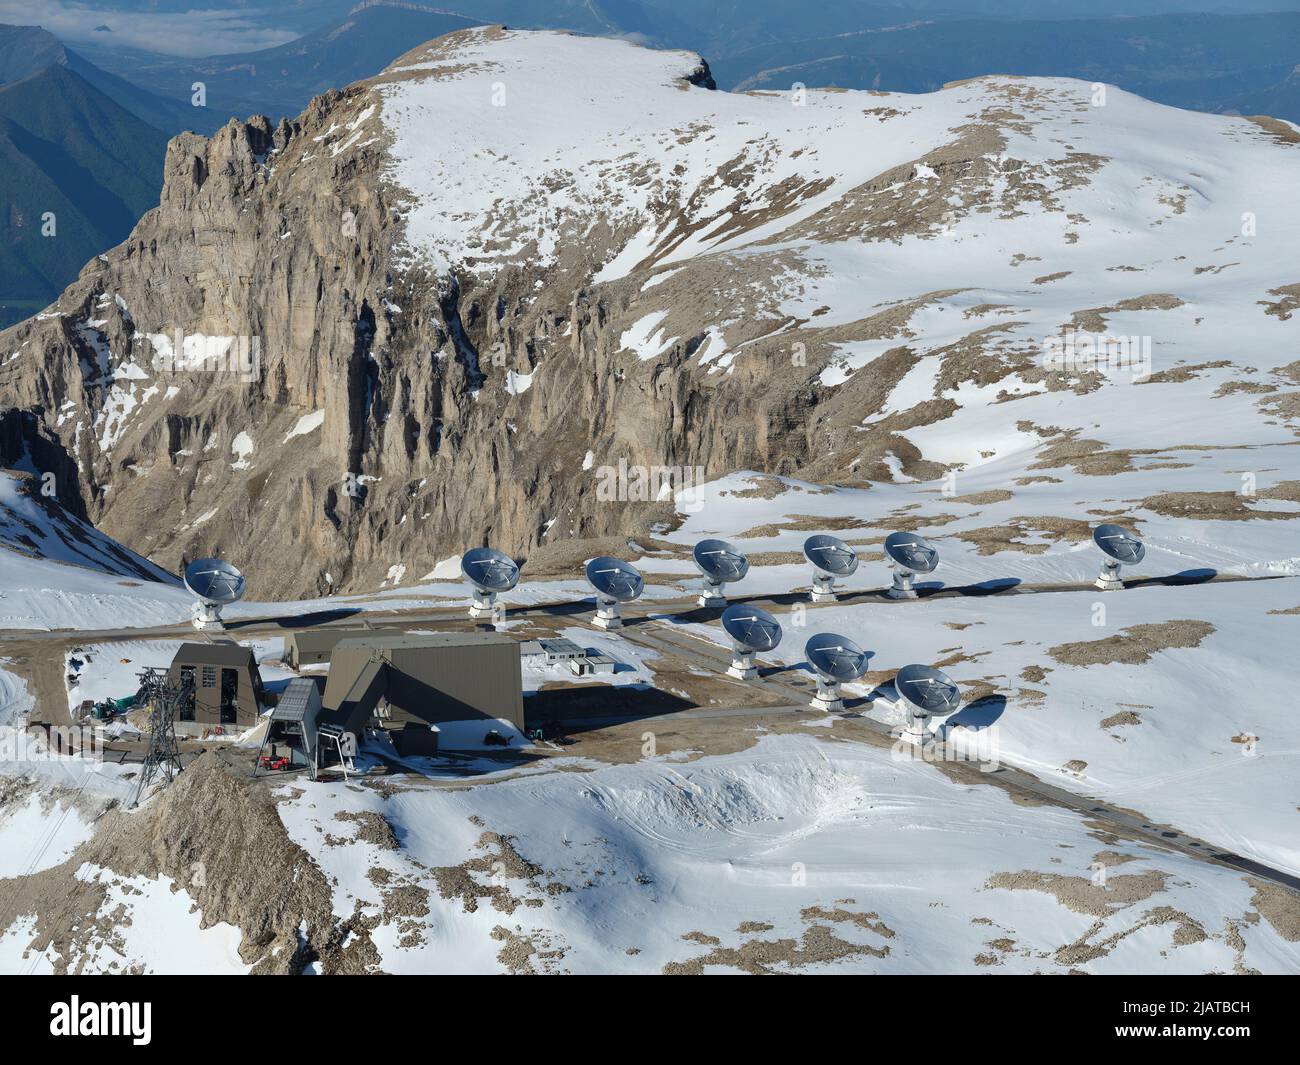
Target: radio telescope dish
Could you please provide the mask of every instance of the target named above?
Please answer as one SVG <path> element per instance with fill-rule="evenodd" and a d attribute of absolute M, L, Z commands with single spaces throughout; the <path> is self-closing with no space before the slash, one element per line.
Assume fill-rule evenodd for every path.
<path fill-rule="evenodd" d="M 596 592 L 597 613 L 593 621 L 599 627 L 607 629 L 621 627 L 620 603 L 633 601 L 640 596 L 644 587 L 644 580 L 640 572 L 631 564 L 609 556 L 600 556 L 586 563 L 585 572 L 586 578 Z"/>
<path fill-rule="evenodd" d="M 837 578 L 850 576 L 857 570 L 859 563 L 858 555 L 840 539 L 826 534 L 818 534 L 808 538 L 803 545 L 804 556 L 814 568 L 814 574 L 811 598 L 813 602 L 836 601 L 834 583 Z"/>
<path fill-rule="evenodd" d="M 757 679 L 758 672 L 753 660 L 755 653 L 771 651 L 782 641 L 782 628 L 773 616 L 759 608 L 737 604 L 726 608 L 720 622 L 733 643 L 733 660 L 726 673 L 739 679 Z"/>
<path fill-rule="evenodd" d="M 914 664 L 903 667 L 895 677 L 895 687 L 900 697 L 897 707 L 906 711 L 909 719 L 903 735 L 914 743 L 922 744 L 929 739 L 928 721 L 931 717 L 948 715 L 956 711 L 961 705 L 960 689 L 946 674 L 930 666 Z"/>
<path fill-rule="evenodd" d="M 812 636 L 805 645 L 805 657 L 817 679 L 817 694 L 810 705 L 815 709 L 826 711 L 843 711 L 844 705 L 839 685 L 859 679 L 865 672 L 869 656 L 856 643 L 844 636 L 834 633 L 820 633 Z"/>
<path fill-rule="evenodd" d="M 185 585 L 196 597 L 192 617 L 194 628 L 201 630 L 224 630 L 224 624 L 221 618 L 221 607 L 237 601 L 243 597 L 245 590 L 245 577 L 235 566 L 221 559 L 206 558 L 193 561 L 184 569 L 183 580 Z"/>
<path fill-rule="evenodd" d="M 514 589 L 519 579 L 519 568 L 513 559 L 502 552 L 488 547 L 479 547 L 466 552 L 461 561 L 461 572 L 475 590 L 469 612 L 471 619 L 495 615 L 496 594 Z"/>
<path fill-rule="evenodd" d="M 933 572 L 939 561 L 938 552 L 925 539 L 914 533 L 895 532 L 886 537 L 883 547 L 893 566 L 894 578 L 893 584 L 887 593 L 891 598 L 917 598 L 914 584 L 915 575 Z"/>
<path fill-rule="evenodd" d="M 693 561 L 704 578 L 702 591 L 698 601 L 700 606 L 726 606 L 725 585 L 743 579 L 748 572 L 749 564 L 747 557 L 733 545 L 727 541 L 719 539 L 706 539 L 697 543 L 693 550 Z"/>
<path fill-rule="evenodd" d="M 1133 534 L 1119 525 L 1111 524 L 1102 524 L 1094 530 L 1093 539 L 1104 555 L 1101 572 L 1095 585 L 1102 590 L 1119 590 L 1124 588 L 1120 573 L 1122 565 L 1135 565 L 1141 562 L 1146 554 L 1144 544 Z"/>

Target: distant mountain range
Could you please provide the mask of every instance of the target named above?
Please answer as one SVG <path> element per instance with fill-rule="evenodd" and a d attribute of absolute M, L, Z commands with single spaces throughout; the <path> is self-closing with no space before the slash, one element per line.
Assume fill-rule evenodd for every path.
<path fill-rule="evenodd" d="M 1115 84 L 1161 103 L 1214 112 L 1260 113 L 1300 121 L 1294 72 L 1300 57 L 1300 13 L 1214 15 L 1184 14 L 1137 18 L 937 21 L 887 29 L 870 29 L 805 40 L 769 43 L 710 59 L 718 85 L 736 89 L 786 89 L 795 81 L 818 87 L 877 88 L 890 91 L 929 92 L 951 81 L 994 73 L 1034 76 L 1067 76 Z"/>
<path fill-rule="evenodd" d="M 62 290 L 88 259 L 122 241 L 145 211 L 158 202 L 167 135 L 148 121 L 146 116 L 163 121 L 180 113 L 147 92 L 91 65 L 38 27 L 0 27 L 0 203 L 0 326 L 14 322 L 42 308 Z"/>
<path fill-rule="evenodd" d="M 1091 18 L 952 17 L 982 8 L 1020 15 L 1033 8 L 1017 1 L 896 4 L 830 0 L 813 8 L 761 0 L 610 0 L 580 4 L 572 0 L 481 0 L 458 4 L 455 12 L 412 4 L 380 0 L 357 7 L 341 19 L 285 45 L 260 51 L 195 59 L 112 51 L 104 44 L 91 53 L 99 64 L 165 100 L 188 102 L 193 82 L 204 82 L 210 108 L 224 117 L 264 113 L 273 119 L 298 113 L 315 94 L 371 76 L 398 55 L 427 40 L 471 25 L 498 22 L 529 28 L 558 28 L 637 39 L 659 46 L 690 49 L 706 56 L 720 89 L 781 89 L 799 81 L 811 87 L 873 88 L 911 92 L 931 91 L 950 81 L 992 73 L 1069 76 L 1111 83 L 1166 104 L 1215 112 L 1263 113 L 1300 121 L 1294 70 L 1300 59 L 1300 12 L 1118 16 L 1131 5 L 1098 3 Z M 908 16 L 908 11 L 931 15 L 927 21 Z M 162 121 L 169 133 L 183 127 Z M 193 126 L 193 115 L 178 120 Z"/>
<path fill-rule="evenodd" d="M 97 59 L 163 97 L 188 100 L 195 82 L 203 82 L 209 108 L 225 117 L 243 117 L 262 112 L 273 119 L 299 113 L 314 95 L 371 76 L 409 48 L 452 31 L 480 24 L 484 21 L 446 12 L 395 5 L 374 5 L 284 45 L 255 52 L 194 59 L 136 53 L 94 52 Z"/>
<path fill-rule="evenodd" d="M 1070 9 L 1062 1 L 1034 5 L 1025 0 L 910 0 L 907 5 L 830 0 L 811 8 L 768 0 L 465 0 L 454 12 L 412 3 L 374 0 L 345 11 L 345 0 L 311 0 L 293 7 L 294 28 L 333 19 L 287 44 L 252 52 L 192 59 L 122 48 L 111 31 L 89 34 L 76 52 L 39 26 L 0 26 L 0 189 L 7 205 L 0 232 L 6 254 L 0 268 L 0 327 L 40 308 L 73 278 L 86 257 L 115 245 L 157 198 L 166 138 L 187 129 L 210 134 L 231 118 L 296 116 L 316 94 L 369 77 L 404 52 L 442 34 L 490 22 L 626 37 L 704 54 L 720 89 L 787 89 L 793 84 L 922 92 L 981 74 L 1060 75 L 1111 83 L 1162 103 L 1207 111 L 1264 114 L 1300 122 L 1300 12 L 1219 15 L 1175 13 L 1116 18 L 1133 5 L 1107 0 L 1093 4 L 1097 18 L 1061 19 Z M 110 6 L 135 18 L 187 9 L 180 0 L 125 0 Z M 39 219 L 49 210 L 60 220 L 57 238 L 41 237 Z M 1171 0 L 1146 0 L 1143 12 L 1178 6 Z M 201 83 L 207 106 L 191 106 L 195 83 Z M 262 26 L 273 15 L 249 8 L 248 18 Z M 1294 0 L 1275 0 L 1276 7 L 1296 7 Z M 1245 7 L 1266 6 L 1267 0 L 1246 0 Z"/>

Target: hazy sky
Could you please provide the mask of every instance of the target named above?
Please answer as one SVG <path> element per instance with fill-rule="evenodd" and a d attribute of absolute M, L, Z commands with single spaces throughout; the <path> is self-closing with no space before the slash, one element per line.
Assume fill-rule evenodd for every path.
<path fill-rule="evenodd" d="M 227 7 L 215 4 L 189 11 L 164 12 L 132 11 L 53 0 L 33 4 L 30 0 L 0 0 L 0 22 L 21 25 L 39 24 L 73 46 L 82 41 L 93 41 L 96 45 L 138 49 L 174 55 L 196 56 L 270 48 L 298 37 L 302 32 L 276 27 L 278 12 L 284 9 L 271 2 L 263 7 Z M 96 29 L 107 24 L 112 34 Z"/>
<path fill-rule="evenodd" d="M 112 50 L 135 49 L 184 57 L 249 51 L 276 46 L 343 18 L 356 0 L 248 0 L 244 3 L 223 3 L 201 0 L 107 0 L 89 3 L 61 0 L 0 0 L 0 23 L 39 24 L 74 46 L 88 44 Z M 931 17 L 937 12 L 970 16 L 1053 17 L 1098 17 L 1196 10 L 1223 13 L 1297 9 L 1300 0 L 860 0 L 864 9 L 895 8 L 900 18 Z M 748 19 L 765 26 L 774 15 L 787 36 L 789 6 L 820 0 L 644 0 L 650 12 L 670 13 L 705 37 Z M 575 0 L 414 0 L 422 6 L 456 11 L 472 17 L 528 23 L 530 15 L 544 25 L 567 25 L 599 32 L 604 20 Z M 844 26 L 821 24 L 823 32 L 857 29 L 849 0 L 849 13 L 834 18 Z M 705 48 L 706 40 L 673 42 L 683 46 Z M 609 12 L 617 20 L 620 5 L 611 2 Z"/>

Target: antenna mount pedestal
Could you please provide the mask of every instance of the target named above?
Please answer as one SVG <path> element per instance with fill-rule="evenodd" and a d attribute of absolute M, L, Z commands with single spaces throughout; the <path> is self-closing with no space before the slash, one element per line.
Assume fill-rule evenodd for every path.
<path fill-rule="evenodd" d="M 754 663 L 754 656 L 755 652 L 736 647 L 733 650 L 733 660 L 726 672 L 730 676 L 738 679 L 747 680 L 759 679 L 759 672 Z"/>
<path fill-rule="evenodd" d="M 915 575 L 913 571 L 900 567 L 894 567 L 894 573 L 893 584 L 886 594 L 892 599 L 915 599 L 919 596 L 914 585 L 914 579 Z"/>
<path fill-rule="evenodd" d="M 1121 590 L 1125 587 L 1120 576 L 1121 562 L 1107 559 L 1103 562 L 1100 574 L 1095 583 L 1096 587 L 1104 591 Z"/>
<path fill-rule="evenodd" d="M 195 603 L 192 609 L 192 624 L 198 631 L 225 631 L 225 626 L 221 616 L 221 605 L 213 602 L 200 600 Z"/>
<path fill-rule="evenodd" d="M 809 704 L 812 709 L 828 712 L 842 712 L 845 708 L 838 683 L 831 682 L 818 675 L 817 680 L 817 694 Z"/>
<path fill-rule="evenodd" d="M 714 580 L 706 576 L 703 580 L 703 587 L 697 601 L 701 607 L 724 607 L 728 604 L 725 595 L 725 583 Z"/>
<path fill-rule="evenodd" d="M 618 599 L 597 595 L 597 611 L 592 623 L 600 628 L 607 630 L 622 627 L 623 623 L 620 611 L 620 603 Z"/>
<path fill-rule="evenodd" d="M 814 576 L 811 595 L 811 602 L 834 602 L 838 600 L 834 587 L 834 577 L 830 575 L 818 575 Z"/>
<path fill-rule="evenodd" d="M 918 714 L 914 708 L 903 698 L 901 707 L 907 715 L 907 722 L 901 728 L 899 732 L 899 738 L 919 748 L 923 748 L 931 744 L 934 739 L 933 733 L 928 728 L 929 715 Z"/>
<path fill-rule="evenodd" d="M 496 592 L 475 589 L 469 610 L 469 617 L 476 619 L 493 616 L 495 611 L 496 597 Z"/>

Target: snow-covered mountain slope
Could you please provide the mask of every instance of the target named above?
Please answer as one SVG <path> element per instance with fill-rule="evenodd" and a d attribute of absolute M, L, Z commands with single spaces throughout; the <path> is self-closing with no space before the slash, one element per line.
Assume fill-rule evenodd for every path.
<path fill-rule="evenodd" d="M 38 628 L 107 628 L 178 620 L 185 615 L 191 597 L 181 588 L 179 579 L 118 543 L 89 524 L 64 510 L 53 497 L 43 496 L 39 482 L 21 474 L 0 472 L 0 630 Z"/>
<path fill-rule="evenodd" d="M 629 493 L 601 495 L 602 477 L 621 462 L 717 477 L 746 467 L 840 485 L 927 482 L 962 497 L 978 471 L 1031 509 L 1052 476 L 1072 487 L 1049 502 L 1137 516 L 1141 500 L 1182 519 L 1222 513 L 1244 527 L 1287 510 L 1298 388 L 1294 310 L 1300 295 L 1290 253 L 1300 234 L 1289 194 L 1300 174 L 1300 132 L 1285 122 L 1188 113 L 1069 79 L 982 78 L 924 95 L 842 92 L 731 94 L 713 90 L 700 58 L 616 41 L 485 28 L 435 40 L 274 131 L 256 122 L 173 142 L 162 203 L 125 244 L 91 265 L 50 312 L 3 335 L 0 398 L 37 412 L 67 451 L 92 520 L 164 564 L 219 549 L 242 559 L 264 597 L 374 588 L 396 572 L 415 576 L 482 539 L 527 555 L 567 538 L 644 533 L 657 508 Z M 202 351 L 230 352 L 241 335 L 261 341 L 257 374 L 193 370 Z M 1108 475 L 1133 470 L 1121 495 Z"/>
<path fill-rule="evenodd" d="M 171 789 L 134 813 L 121 808 L 130 786 L 116 766 L 105 767 L 89 788 L 50 792 L 0 777 L 0 843 L 13 860 L 0 921 L 0 972 L 414 972 L 1127 973 L 1290 972 L 1297 966 L 1294 897 L 1265 881 L 1114 834 L 1072 811 L 1014 800 L 994 785 L 953 782 L 937 767 L 858 743 L 828 741 L 818 728 L 770 735 L 760 726 L 744 751 L 701 758 L 686 750 L 609 766 L 569 757 L 511 778 L 446 788 L 418 778 L 377 787 L 306 783 L 258 788 L 211 755 L 187 769 Z"/>

